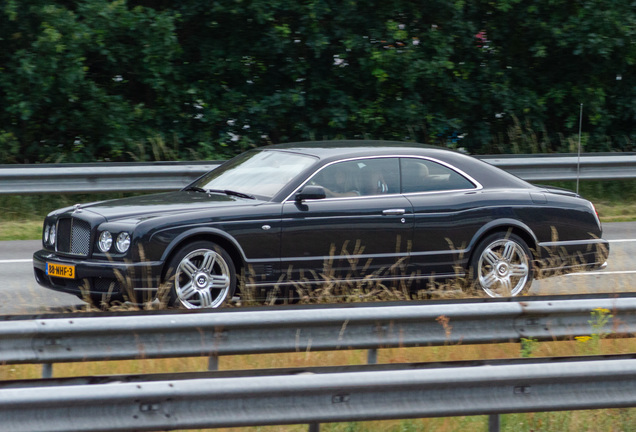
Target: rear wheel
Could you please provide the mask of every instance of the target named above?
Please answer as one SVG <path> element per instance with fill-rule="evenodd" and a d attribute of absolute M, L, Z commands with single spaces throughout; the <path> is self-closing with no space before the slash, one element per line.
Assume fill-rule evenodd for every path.
<path fill-rule="evenodd" d="M 492 234 L 480 242 L 471 260 L 471 274 L 474 287 L 482 289 L 489 297 L 509 297 L 516 296 L 530 287 L 533 277 L 532 254 L 525 241 L 515 234 L 502 232 Z"/>
<path fill-rule="evenodd" d="M 232 297 L 236 288 L 236 273 L 234 264 L 228 253 L 222 248 L 214 243 L 206 241 L 197 241 L 186 246 L 179 250 L 169 263 L 166 279 L 171 284 L 170 297 L 170 305 L 193 309 L 216 308 L 221 306 L 227 299 Z"/>

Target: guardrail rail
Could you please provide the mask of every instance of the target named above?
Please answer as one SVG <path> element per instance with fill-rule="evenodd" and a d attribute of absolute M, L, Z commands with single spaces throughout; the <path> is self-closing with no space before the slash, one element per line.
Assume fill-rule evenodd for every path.
<path fill-rule="evenodd" d="M 591 313 L 599 308 L 611 311 L 612 316 L 607 325 L 613 334 L 628 336 L 636 334 L 636 297 L 545 300 L 517 298 L 504 301 L 452 302 L 411 302 L 403 304 L 367 303 L 345 306 L 312 308 L 299 307 L 279 308 L 229 309 L 206 312 L 179 311 L 166 313 L 117 314 L 110 316 L 89 316 L 73 315 L 24 319 L 15 316 L 2 321 L 0 328 L 0 364 L 41 363 L 197 356 L 211 357 L 213 367 L 219 356 L 229 355 L 359 349 L 376 350 L 382 348 L 518 342 L 523 338 L 545 341 L 589 335 Z"/>
<path fill-rule="evenodd" d="M 142 430 L 276 424 L 311 423 L 310 431 L 317 431 L 319 422 L 457 415 L 490 414 L 490 431 L 498 431 L 498 416 L 493 413 L 633 406 L 636 401 L 636 359 L 622 358 L 616 361 L 600 360 L 565 363 L 563 359 L 551 361 L 530 360 L 488 363 L 493 368 L 403 365 L 394 370 L 386 369 L 342 371 L 289 370 L 273 377 L 271 373 L 242 376 L 144 378 L 109 380 L 93 376 L 83 383 L 63 384 L 54 379 L 0 384 L 0 425 L 21 424 L 21 430 Z M 632 337 L 636 332 L 636 298 L 622 294 L 618 299 L 601 297 L 486 299 L 439 302 L 377 303 L 313 307 L 309 306 L 194 311 L 171 311 L 93 315 L 73 314 L 31 317 L 11 316 L 0 318 L 0 364 L 43 363 L 43 376 L 52 377 L 52 363 L 63 362 L 197 356 L 210 357 L 209 370 L 217 370 L 219 357 L 225 355 L 356 349 L 369 349 L 368 363 L 376 363 L 378 348 L 519 342 L 524 338 L 542 342 L 590 335 L 592 312 L 605 309 L 608 319 L 605 330 L 615 336 Z"/>
<path fill-rule="evenodd" d="M 154 192 L 180 189 L 207 172 L 220 165 L 221 161 L 205 161 L 199 162 L 106 163 L 70 164 L 0 165 L 0 194 L 73 193 L 119 192 Z M 585 154 L 580 157 L 571 155 L 497 155 L 477 156 L 481 159 L 529 181 L 571 180 L 582 179 L 627 179 L 636 178 L 636 154 L 624 153 L 622 154 Z"/>
<path fill-rule="evenodd" d="M 438 365 L 387 365 L 383 368 L 359 367 L 344 371 L 334 368 L 287 370 L 283 373 L 206 376 L 189 375 L 139 378 L 119 377 L 95 377 L 90 380 L 77 378 L 38 383 L 23 387 L 0 387 L 0 424 L 3 430 L 36 432 L 123 431 L 142 431 L 311 423 L 316 431 L 319 423 L 442 416 L 489 415 L 504 413 L 630 407 L 636 406 L 636 359 L 624 356 L 597 359 L 537 360 L 486 362 L 480 364 Z"/>

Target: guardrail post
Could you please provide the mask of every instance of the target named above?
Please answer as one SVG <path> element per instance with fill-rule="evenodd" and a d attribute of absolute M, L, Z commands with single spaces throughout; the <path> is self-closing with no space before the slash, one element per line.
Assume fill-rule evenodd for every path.
<path fill-rule="evenodd" d="M 219 358 L 218 354 L 213 354 L 209 356 L 208 365 L 208 370 L 211 371 L 217 371 L 219 368 Z"/>
<path fill-rule="evenodd" d="M 367 353 L 367 364 L 377 364 L 377 356 L 378 354 L 377 349 L 373 348 L 375 349 L 369 349 Z"/>
<path fill-rule="evenodd" d="M 489 415 L 489 432 L 500 432 L 500 415 L 498 414 L 493 414 Z"/>
<path fill-rule="evenodd" d="M 320 424 L 318 423 L 310 423 L 309 425 L 308 432 L 319 432 L 320 430 Z"/>
<path fill-rule="evenodd" d="M 42 378 L 52 378 L 53 372 L 53 364 L 51 363 L 43 363 L 42 366 Z"/>

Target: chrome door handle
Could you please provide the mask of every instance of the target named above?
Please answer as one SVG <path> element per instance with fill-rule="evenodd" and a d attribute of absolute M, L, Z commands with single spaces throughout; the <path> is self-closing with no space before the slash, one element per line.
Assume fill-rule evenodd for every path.
<path fill-rule="evenodd" d="M 382 212 L 385 215 L 404 215 L 405 213 L 405 209 L 387 209 Z"/>

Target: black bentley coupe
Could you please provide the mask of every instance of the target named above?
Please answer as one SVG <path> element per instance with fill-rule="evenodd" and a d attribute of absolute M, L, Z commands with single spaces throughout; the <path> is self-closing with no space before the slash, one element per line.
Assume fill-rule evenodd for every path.
<path fill-rule="evenodd" d="M 357 280 L 387 285 L 398 284 L 417 286 L 458 277 L 490 296 L 516 296 L 528 289 L 534 277 L 603 267 L 609 253 L 608 242 L 602 239 L 602 227 L 593 205 L 573 192 L 531 184 L 475 158 L 460 153 L 420 144 L 374 141 L 328 141 L 277 145 L 250 150 L 228 161 L 178 191 L 78 205 L 53 211 L 44 219 L 42 249 L 33 255 L 35 280 L 46 288 L 72 293 L 87 301 L 138 300 L 165 293 L 171 304 L 192 309 L 218 307 L 242 290 L 292 290 L 296 287 Z"/>

